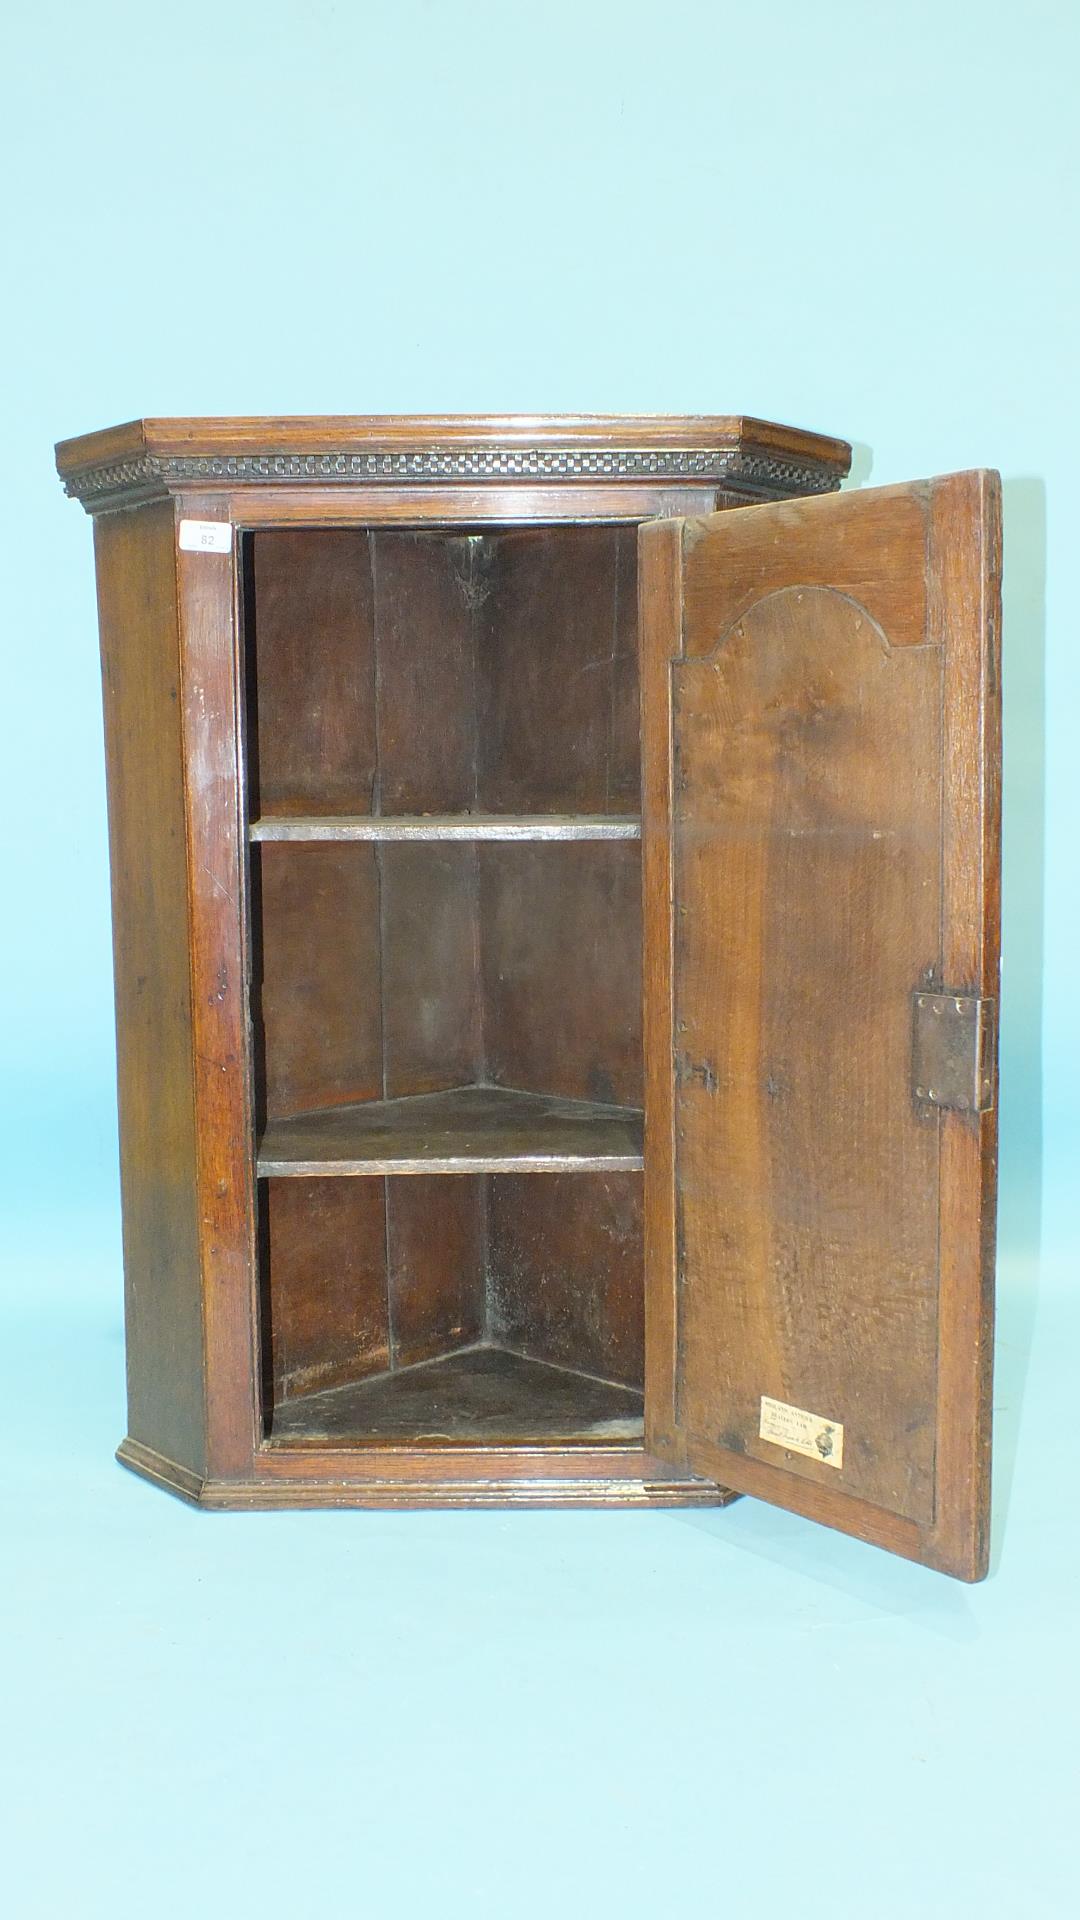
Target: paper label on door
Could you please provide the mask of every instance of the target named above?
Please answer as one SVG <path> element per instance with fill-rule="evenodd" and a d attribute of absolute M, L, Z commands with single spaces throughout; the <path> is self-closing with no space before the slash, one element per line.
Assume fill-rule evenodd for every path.
<path fill-rule="evenodd" d="M 787 1450 L 838 1468 L 842 1468 L 844 1424 L 762 1395 L 759 1432 L 761 1438 Z"/>
<path fill-rule="evenodd" d="M 195 552 L 227 553 L 231 551 L 232 541 L 232 523 L 185 519 L 181 519 L 179 527 L 179 546 L 182 551 Z"/>

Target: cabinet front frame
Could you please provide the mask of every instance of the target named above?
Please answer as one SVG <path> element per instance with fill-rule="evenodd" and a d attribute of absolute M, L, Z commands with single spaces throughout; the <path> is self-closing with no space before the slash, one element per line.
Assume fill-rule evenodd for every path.
<path fill-rule="evenodd" d="M 560 1505 L 723 1504 L 727 1490 L 656 1460 L 638 1441 L 505 1446 L 284 1446 L 262 1434 L 260 1318 L 252 1042 L 248 1002 L 250 969 L 248 803 L 246 772 L 241 546 L 244 534 L 275 527 L 455 527 L 621 522 L 703 513 L 744 500 L 717 487 L 609 486 L 296 489 L 276 487 L 183 492 L 174 499 L 178 535 L 181 518 L 228 522 L 234 530 L 228 553 L 177 551 L 191 927 L 191 957 L 206 1401 L 206 1478 L 178 1471 L 130 1441 L 120 1451 L 126 1463 L 208 1506 L 342 1505 Z"/>

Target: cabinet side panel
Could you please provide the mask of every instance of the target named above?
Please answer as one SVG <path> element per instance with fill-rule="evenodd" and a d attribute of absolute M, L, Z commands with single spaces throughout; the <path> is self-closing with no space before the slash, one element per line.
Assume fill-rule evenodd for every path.
<path fill-rule="evenodd" d="M 99 519 L 95 528 L 109 803 L 130 1437 L 197 1473 L 205 1466 L 204 1356 L 198 1231 L 188 903 L 173 511 L 171 503 Z"/>

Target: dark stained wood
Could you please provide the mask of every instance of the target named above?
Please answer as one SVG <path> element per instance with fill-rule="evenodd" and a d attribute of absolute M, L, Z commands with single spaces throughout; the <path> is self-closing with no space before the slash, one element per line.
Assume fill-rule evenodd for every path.
<path fill-rule="evenodd" d="M 851 530 L 836 520 L 834 533 L 823 540 L 818 510 L 826 501 L 775 502 L 771 505 L 768 537 L 764 539 L 760 514 L 746 509 L 723 521 L 727 536 L 722 594 L 715 596 L 715 574 L 706 559 L 685 569 L 685 630 L 687 654 L 709 653 L 724 633 L 751 606 L 773 591 L 786 591 L 793 582 L 804 588 L 817 587 L 848 596 L 867 612 L 886 635 L 891 647 L 922 644 L 926 636 L 928 582 L 925 571 L 930 481 L 903 488 L 874 489 L 858 492 L 859 512 Z M 708 543 L 707 523 L 689 522 L 685 536 L 688 561 L 698 540 Z M 880 557 L 887 550 L 891 564 L 883 569 Z"/>
<path fill-rule="evenodd" d="M 639 850 L 634 844 L 479 847 L 485 1047 L 488 1078 L 497 1085 L 535 1088 L 549 1094 L 636 1106 L 642 1099 L 641 1005 L 641 887 Z"/>
<path fill-rule="evenodd" d="M 200 1250 L 203 1296 L 203 1363 L 205 1371 L 207 1451 L 210 1473 L 228 1478 L 249 1474 L 257 1437 L 258 1383 L 256 1372 L 256 1218 L 252 1145 L 255 1121 L 248 1015 L 248 908 L 245 884 L 246 829 L 238 689 L 240 678 L 239 587 L 236 543 L 225 553 L 178 551 L 176 567 L 180 633 L 188 882 Z M 194 518 L 214 518 L 218 503 L 194 495 L 185 503 Z"/>
<path fill-rule="evenodd" d="M 310 484 L 262 486 L 245 483 L 219 495 L 217 509 L 246 529 L 300 527 L 445 529 L 459 534 L 554 525 L 636 525 L 653 517 L 692 516 L 711 512 L 723 497 L 715 485 L 675 486 L 654 481 L 645 484 L 625 482 L 544 485 L 520 480 L 511 484 L 375 485 L 343 488 Z M 774 490 L 767 488 L 728 498 L 726 504 L 743 505 L 747 499 L 775 498 Z"/>
<path fill-rule="evenodd" d="M 545 528 L 495 540 L 478 609 L 479 721 L 478 804 L 488 812 L 611 813 L 621 804 L 637 815 L 637 736 L 626 725 L 627 694 L 636 699 L 636 685 L 626 688 L 626 658 L 636 638 L 636 619 L 619 605 L 618 586 L 627 583 L 619 562 L 619 528 Z"/>
<path fill-rule="evenodd" d="M 375 592 L 377 636 L 378 796 L 375 811 L 381 814 L 458 813 L 476 804 L 477 713 L 474 608 L 482 540 L 382 531 L 368 535 Z"/>
<path fill-rule="evenodd" d="M 636 1173 L 585 1176 L 579 1173 L 539 1179 L 499 1175 L 487 1183 L 489 1331 L 494 1342 L 532 1357 L 642 1390 L 644 1349 L 644 1268 L 642 1238 L 642 1181 Z"/>
<path fill-rule="evenodd" d="M 313 812 L 331 816 L 371 813 L 376 785 L 375 632 L 374 598 L 368 536 L 361 532 L 268 530 L 253 536 L 253 603 L 245 608 L 254 668 L 249 716 L 257 773 L 252 809 L 265 815 Z"/>
<path fill-rule="evenodd" d="M 636 840 L 640 838 L 640 819 L 614 815 L 499 815 L 466 813 L 453 815 L 380 816 L 339 818 L 311 816 L 267 818 L 252 822 L 249 835 L 253 842 L 308 841 L 362 842 L 415 841 L 495 841 Z"/>
<path fill-rule="evenodd" d="M 232 492 L 241 476 L 246 496 L 260 491 L 350 494 L 375 477 L 386 493 L 434 491 L 452 479 L 480 493 L 530 494 L 543 477 L 549 494 L 589 491 L 579 483 L 590 479 L 615 495 L 652 475 L 663 476 L 677 488 L 680 477 L 703 477 L 758 496 L 838 486 L 849 467 L 851 448 L 841 441 L 744 416 L 376 416 L 144 419 L 63 442 L 56 447 L 57 468 L 66 485 L 94 512 L 197 485 Z"/>
<path fill-rule="evenodd" d="M 491 1347 L 479 1346 L 359 1383 L 290 1401 L 275 1411 L 272 1439 L 280 1446 L 400 1439 L 430 1445 L 502 1440 L 520 1443 L 554 1439 L 590 1441 L 640 1438 L 642 1427 L 641 1393 Z"/>
<path fill-rule="evenodd" d="M 641 1114 L 632 1109 L 481 1086 L 332 1108 L 268 1122 L 258 1151 L 259 1174 L 299 1177 L 317 1174 L 370 1177 L 385 1173 L 555 1172 L 576 1167 L 600 1170 L 638 1169 L 642 1165 Z"/>
<path fill-rule="evenodd" d="M 936 909 L 933 984 L 997 992 L 997 492 L 985 476 L 729 514 L 721 580 L 709 521 L 685 534 L 686 658 L 674 671 L 682 789 L 673 782 L 664 698 L 683 633 L 683 531 L 669 524 L 645 531 L 642 615 L 649 674 L 644 848 L 638 853 L 636 522 L 837 485 L 848 462 L 844 444 L 753 421 L 555 419 L 140 422 L 61 447 L 59 467 L 97 521 L 116 923 L 120 1086 L 132 1416 L 120 1456 L 140 1473 L 205 1505 L 713 1504 L 728 1497 L 707 1473 L 971 1578 L 985 1568 L 995 1125 L 904 1099 L 897 1119 L 881 1088 L 907 1071 L 896 1014 L 874 1025 Z M 253 1194 L 256 1077 L 246 1023 L 248 979 L 272 1111 L 321 1128 L 323 1103 L 375 1113 L 386 1088 L 498 1080 L 503 1098 L 580 1098 L 587 1143 L 556 1173 L 532 1105 L 510 1160 L 418 1161 L 409 1178 L 270 1180 L 259 1267 Z M 397 1407 L 412 1373 L 457 1367 L 501 1337 L 518 1355 L 489 1364 L 568 1378 L 563 1412 L 545 1386 L 548 1431 L 493 1407 L 474 1381 L 458 1403 L 456 1436 L 426 1443 L 417 1423 L 261 1445 L 262 1413 L 384 1390 Z M 739 1424 L 758 1362 L 795 1401 L 852 1384 L 843 1471 L 787 1458 L 779 1467 Z M 646 1293 L 650 1443 L 589 1429 L 587 1392 L 637 1378 Z M 728 1318 L 714 1323 L 691 1278 L 675 1296 L 680 1247 L 731 1276 Z M 673 916 L 670 890 L 704 892 L 721 837 L 729 910 Z M 234 523 L 233 553 L 176 552 L 179 516 Z M 649 1074 L 646 1249 L 637 1241 L 642 1056 Z M 642 1043 L 637 887 L 644 856 L 650 990 Z M 903 915 L 896 901 L 922 859 L 934 876 Z M 621 1132 L 616 1171 L 595 1151 L 600 1120 Z M 241 636 L 253 653 L 243 770 Z M 926 1217 L 936 1186 L 940 1244 L 932 1289 Z M 712 1021 L 730 981 L 743 997 L 738 1017 Z M 705 687 L 718 641 L 732 684 Z M 739 1267 L 724 1236 L 735 1221 L 750 1253 Z M 882 687 L 904 679 L 918 690 L 891 705 Z M 859 616 L 888 635 L 875 655 Z"/>
<path fill-rule="evenodd" d="M 845 1422 L 843 1485 L 853 1495 L 925 1525 L 933 1517 L 934 1385 L 937 1326 L 938 1145 L 936 1121 L 913 1111 L 910 1095 L 911 991 L 938 961 L 941 736 L 940 653 L 925 646 L 889 650 L 859 604 L 821 588 L 773 592 L 750 609 L 713 653 L 676 665 L 673 720 L 677 774 L 675 826 L 675 1097 L 683 1279 L 679 1394 L 686 1428 L 777 1466 L 776 1446 L 756 1437 L 762 1393 Z M 837 1475 L 827 1463 L 792 1457 L 784 1470 L 826 1485 Z"/>
<path fill-rule="evenodd" d="M 381 846 L 378 852 L 382 925 L 383 1093 L 389 1098 L 468 1084 L 482 1078 L 482 1025 L 476 850 L 471 846 L 425 844 Z M 359 849 L 348 849 L 347 856 L 356 859 Z"/>
<path fill-rule="evenodd" d="M 379 877 L 374 850 L 361 846 L 271 844 L 260 848 L 261 978 L 254 998 L 265 1086 L 265 1111 L 271 1117 L 363 1099 L 379 1098 L 383 1091 L 383 1044 Z"/>
<path fill-rule="evenodd" d="M 653 886 L 671 882 L 649 922 L 649 1187 L 657 1235 L 667 1237 L 673 1202 L 658 1193 L 665 1142 L 674 1131 L 674 1261 L 652 1324 L 650 1374 L 671 1373 L 648 1423 L 650 1444 L 706 1472 L 971 1579 L 985 1570 L 990 1201 L 994 1117 L 941 1113 L 914 1099 L 910 1083 L 911 995 L 922 984 L 996 993 L 996 828 L 993 659 L 997 555 L 996 482 L 982 474 L 919 486 L 755 511 L 687 526 L 682 541 L 682 608 L 673 591 L 674 535 L 654 533 L 645 544 L 646 862 Z M 757 1431 L 762 1394 L 844 1425 L 843 1468 L 780 1449 Z M 654 1056 L 664 1029 L 672 1071 L 666 1087 Z"/>
<path fill-rule="evenodd" d="M 264 455 L 271 442 L 297 457 L 320 453 L 333 444 L 365 454 L 373 447 L 395 449 L 493 447 L 497 449 L 538 446 L 660 449 L 750 445 L 778 452 L 792 452 L 843 467 L 851 448 L 844 441 L 751 416 L 582 413 L 560 414 L 496 414 L 313 416 L 146 417 L 57 443 L 57 467 L 62 476 L 109 458 L 131 458 L 144 453 L 221 457 L 226 450 Z"/>
<path fill-rule="evenodd" d="M 682 521 L 674 521 L 642 527 L 639 536 L 639 628 L 641 655 L 642 729 L 643 1034 L 644 1100 L 650 1130 L 644 1182 L 645 1352 L 645 1401 L 650 1443 L 665 1458 L 685 1465 L 685 1446 L 676 1420 L 677 1340 L 676 1290 L 678 1273 L 673 1058 L 673 863 L 674 775 L 671 732 L 671 662 L 683 653 Z"/>
<path fill-rule="evenodd" d="M 267 1181 L 263 1196 L 267 1215 L 266 1324 L 270 1344 L 274 1403 L 355 1380 L 390 1365 L 390 1338 L 386 1273 L 386 1222 L 383 1187 L 377 1182 L 311 1180 Z"/>
<path fill-rule="evenodd" d="M 109 800 L 130 1438 L 200 1475 L 207 1470 L 206 1419 L 189 948 L 190 941 L 176 572 L 172 507 L 163 506 L 97 521 L 95 533 Z"/>
<path fill-rule="evenodd" d="M 485 1226 L 484 1185 L 482 1179 L 423 1176 L 386 1180 L 387 1236 L 386 1251 L 393 1365 L 403 1367 L 433 1358 L 464 1345 L 476 1344 L 483 1337 L 487 1320 L 484 1239 Z M 368 1188 L 372 1182 L 326 1180 L 321 1185 Z"/>
<path fill-rule="evenodd" d="M 943 980 L 995 998 L 1000 994 L 1002 697 L 1001 658 L 1002 497 L 999 475 L 986 471 L 949 477 L 934 484 L 930 514 L 934 587 L 930 619 L 944 641 L 943 728 L 948 747 L 944 770 L 943 920 L 941 965 Z M 969 1579 L 981 1578 L 989 1565 L 998 1127 L 996 1108 L 973 1119 L 953 1112 L 941 1115 L 941 1284 L 938 1369 L 938 1499 L 933 1544 L 936 1563 Z"/>
<path fill-rule="evenodd" d="M 641 786 L 640 693 L 638 587 L 638 528 L 614 529 L 615 560 L 614 564 L 613 653 L 611 668 L 611 716 L 607 779 L 607 803 L 613 810 L 633 816 L 640 832 Z"/>
<path fill-rule="evenodd" d="M 717 1508 L 739 1497 L 728 1490 L 660 1463 L 636 1442 L 611 1439 L 588 1442 L 560 1439 L 545 1442 L 420 1445 L 414 1441 L 266 1446 L 259 1450 L 252 1475 L 244 1480 L 205 1479 L 189 1473 L 139 1443 L 127 1442 L 117 1451 L 120 1462 L 144 1479 L 207 1510 L 358 1509 L 578 1509 Z"/>

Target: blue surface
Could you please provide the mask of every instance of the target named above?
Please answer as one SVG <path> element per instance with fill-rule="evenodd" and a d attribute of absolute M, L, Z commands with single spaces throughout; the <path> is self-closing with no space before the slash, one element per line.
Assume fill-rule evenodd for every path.
<path fill-rule="evenodd" d="M 1070 4 L 659 4 L 229 5 L 215 12 L 43 2 L 6 26 L 13 85 L 2 127 L 8 265 L 3 486 L 7 818 L 3 976 L 4 1475 L 2 1896 L 16 1920 L 246 1913 L 641 1916 L 1076 1916 L 1076 1865 L 1075 1178 L 1078 1149 L 1076 646 L 1076 9 Z M 52 475 L 51 441 L 140 413 L 580 409 L 756 412 L 856 438 L 858 479 L 879 483 L 989 463 L 1006 481 L 1006 994 L 996 1559 L 992 1579 L 973 1591 L 747 1501 L 720 1513 L 199 1516 L 123 1474 L 110 1460 L 124 1421 L 105 817 L 89 527 Z"/>

